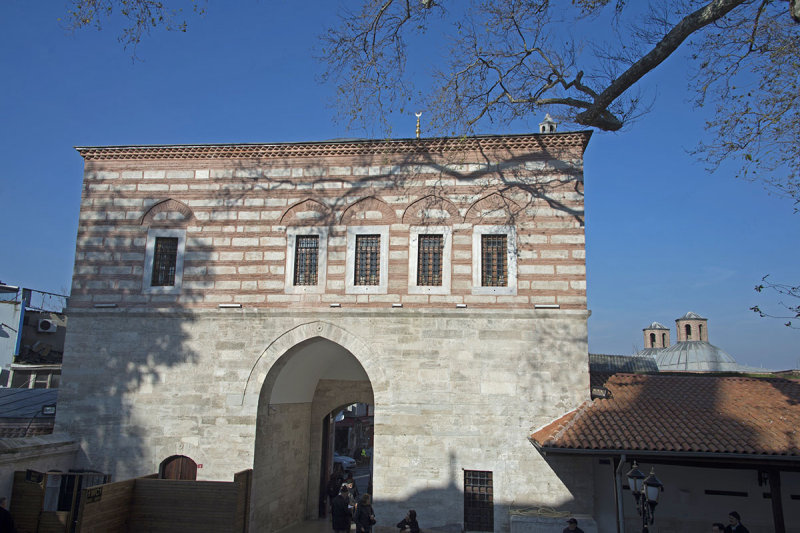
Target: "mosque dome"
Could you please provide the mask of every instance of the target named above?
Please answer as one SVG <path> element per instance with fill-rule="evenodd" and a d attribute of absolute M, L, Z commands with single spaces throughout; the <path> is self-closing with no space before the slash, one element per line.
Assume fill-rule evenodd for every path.
<path fill-rule="evenodd" d="M 680 341 L 672 346 L 658 351 L 654 356 L 660 371 L 741 371 L 742 369 L 732 356 L 720 348 L 713 345 L 706 341 Z"/>
<path fill-rule="evenodd" d="M 750 372 L 762 370 L 757 368 L 739 365 L 732 356 L 720 348 L 708 342 L 708 336 L 707 319 L 694 312 L 689 311 L 681 317 L 675 320 L 678 342 L 670 346 L 669 335 L 669 329 L 657 322 L 652 323 L 647 327 L 643 329 L 644 334 L 645 348 L 637 353 L 638 356 L 648 356 L 654 358 L 659 371 L 722 372 Z"/>

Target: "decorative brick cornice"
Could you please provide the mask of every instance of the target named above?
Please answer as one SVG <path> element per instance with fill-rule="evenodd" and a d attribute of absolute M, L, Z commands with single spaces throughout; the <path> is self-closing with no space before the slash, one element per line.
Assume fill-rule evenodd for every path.
<path fill-rule="evenodd" d="M 390 154 L 438 153 L 464 151 L 494 151 L 498 150 L 533 151 L 579 147 L 581 151 L 585 150 L 592 132 L 588 131 L 548 134 L 507 135 L 444 138 L 387 140 L 354 140 L 294 143 L 254 144 L 161 145 L 119 146 L 80 146 L 75 148 L 86 161 L 119 160 L 232 159 L 259 159 Z"/>

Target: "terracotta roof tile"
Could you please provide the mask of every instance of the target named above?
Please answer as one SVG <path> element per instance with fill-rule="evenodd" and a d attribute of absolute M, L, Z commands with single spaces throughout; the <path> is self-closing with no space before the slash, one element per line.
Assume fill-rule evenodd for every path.
<path fill-rule="evenodd" d="M 550 449 L 572 449 L 730 453 L 754 455 L 781 455 L 800 458 L 800 383 L 784 379 L 692 374 L 671 375 L 661 374 L 649 375 L 620 373 L 611 376 L 605 383 L 612 397 L 588 402 L 534 433 L 531 438 L 537 445 Z"/>

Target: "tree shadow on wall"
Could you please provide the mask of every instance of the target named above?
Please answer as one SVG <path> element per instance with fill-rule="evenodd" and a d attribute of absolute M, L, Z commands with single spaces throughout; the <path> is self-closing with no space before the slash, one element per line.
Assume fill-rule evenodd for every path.
<path fill-rule="evenodd" d="M 70 305 L 65 313 L 69 318 L 55 431 L 65 432 L 83 444 L 76 467 L 110 473 L 116 481 L 157 472 L 160 461 L 174 455 L 192 456 L 197 449 L 190 442 L 202 437 L 203 418 L 214 412 L 213 395 L 203 394 L 213 380 L 212 372 L 200 372 L 195 368 L 207 348 L 225 335 L 209 335 L 213 340 L 206 344 L 190 333 L 197 324 L 197 315 L 189 308 L 193 302 L 202 301 L 202 289 L 186 287 L 178 294 L 145 294 L 143 272 L 147 231 L 152 227 L 175 228 L 175 217 L 154 222 L 147 214 L 163 201 L 146 201 L 138 221 L 120 221 L 115 218 L 115 199 L 131 200 L 112 191 L 98 192 L 89 188 L 97 181 L 91 176 L 84 181 L 84 199 L 104 207 L 95 211 L 94 219 L 82 218 L 79 226 Z M 186 248 L 196 254 L 210 251 L 210 246 L 194 243 Z M 207 273 L 205 278 L 213 283 L 214 273 Z M 92 165 L 87 162 L 87 174 L 93 174 Z"/>

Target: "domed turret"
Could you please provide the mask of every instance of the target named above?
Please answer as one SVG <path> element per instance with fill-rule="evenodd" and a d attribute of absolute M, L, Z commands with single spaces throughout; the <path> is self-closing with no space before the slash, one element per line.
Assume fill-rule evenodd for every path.
<path fill-rule="evenodd" d="M 658 322 L 654 322 L 644 330 L 645 349 L 638 352 L 638 356 L 653 356 L 660 371 L 721 372 L 743 372 L 758 371 L 759 369 L 739 365 L 732 356 L 720 348 L 709 343 L 708 336 L 707 319 L 691 311 L 676 320 L 677 343 L 671 346 L 669 340 L 669 330 Z"/>
<path fill-rule="evenodd" d="M 678 342 L 687 341 L 708 341 L 707 323 L 707 319 L 693 312 L 689 311 L 683 316 L 675 320 L 676 324 Z"/>
<path fill-rule="evenodd" d="M 649 326 L 643 329 L 644 339 L 644 344 L 645 348 L 666 348 L 670 346 L 670 330 L 666 327 L 658 322 L 652 322 Z"/>

